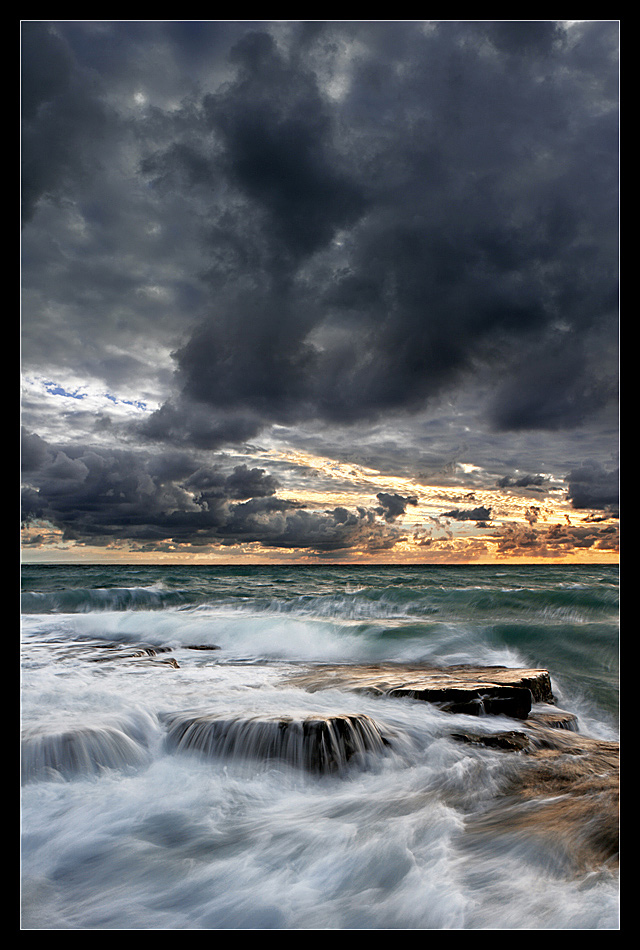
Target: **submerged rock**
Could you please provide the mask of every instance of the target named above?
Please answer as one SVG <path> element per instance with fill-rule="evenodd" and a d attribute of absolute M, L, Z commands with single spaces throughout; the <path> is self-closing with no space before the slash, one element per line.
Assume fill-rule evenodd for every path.
<path fill-rule="evenodd" d="M 504 667 L 474 667 L 462 665 L 443 668 L 383 665 L 377 666 L 339 667 L 322 666 L 293 677 L 294 683 L 312 691 L 320 689 L 335 688 L 369 692 L 373 694 L 417 699 L 432 703 L 449 712 L 476 715 L 503 715 L 526 720 L 534 703 L 554 703 L 549 672 L 543 669 L 511 669 Z"/>
<path fill-rule="evenodd" d="M 459 741 L 494 748 L 510 751 L 521 751 L 529 747 L 530 743 L 530 738 L 526 733 L 515 731 L 483 734 L 465 733 L 452 733 L 451 737 Z"/>
<path fill-rule="evenodd" d="M 363 763 L 368 755 L 385 753 L 391 744 L 390 739 L 373 719 L 362 714 L 294 717 L 223 717 L 211 714 L 175 713 L 162 716 L 167 728 L 166 744 L 169 749 L 179 751 L 194 751 L 213 758 L 249 759 L 265 762 L 276 760 L 319 774 L 335 772 L 356 761 Z"/>
<path fill-rule="evenodd" d="M 566 730 L 549 728 L 533 721 L 522 735 L 521 755 L 514 759 L 514 768 L 506 771 L 501 797 L 486 813 L 468 822 L 467 831 L 472 839 L 493 848 L 500 836 L 538 842 L 548 853 L 552 851 L 577 873 L 600 868 L 617 869 L 619 854 L 619 743 L 587 737 Z M 507 748 L 501 741 L 508 733 L 494 736 L 463 736 L 464 740 Z"/>
<path fill-rule="evenodd" d="M 577 716 L 570 712 L 556 708 L 550 705 L 544 704 L 538 704 L 531 712 L 528 718 L 529 721 L 538 723 L 549 728 L 562 729 L 578 732 L 578 720 Z"/>
<path fill-rule="evenodd" d="M 92 649 L 89 659 L 95 663 L 101 663 L 115 661 L 134 660 L 155 661 L 159 654 L 172 652 L 172 648 L 164 646 L 149 646 L 144 644 L 132 645 L 124 645 L 120 643 L 108 643 L 101 643 L 100 647 Z M 173 658 L 159 659 L 157 662 L 179 669 L 179 663 Z"/>
<path fill-rule="evenodd" d="M 85 774 L 97 774 L 106 769 L 119 769 L 138 766 L 145 760 L 147 751 L 142 743 L 116 726 L 103 725 L 95 727 L 81 727 L 50 733 L 40 731 L 28 732 L 23 736 L 21 746 L 21 765 L 22 781 L 27 782 L 38 779 L 67 778 Z"/>

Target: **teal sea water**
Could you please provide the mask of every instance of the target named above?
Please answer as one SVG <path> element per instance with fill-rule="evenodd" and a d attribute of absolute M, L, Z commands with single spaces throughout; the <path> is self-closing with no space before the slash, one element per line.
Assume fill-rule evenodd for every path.
<path fill-rule="evenodd" d="M 451 740 L 451 732 L 475 717 L 446 713 L 429 704 L 331 689 L 310 692 L 297 686 L 290 676 L 318 664 L 472 664 L 548 668 L 558 705 L 578 715 L 578 730 L 596 738 L 618 739 L 619 574 L 616 566 L 209 567 L 24 565 L 22 573 L 22 885 L 23 929 L 615 929 L 618 925 L 618 880 L 609 872 L 574 875 L 535 842 L 502 839 L 494 850 L 468 848 L 465 824 L 492 801 L 509 757 L 490 748 L 474 749 Z M 259 718 L 363 713 L 384 724 L 399 741 L 389 754 L 330 775 L 314 776 L 280 762 L 178 753 L 167 745 L 167 717 L 188 713 Z M 486 716 L 484 728 L 513 729 L 513 721 Z"/>

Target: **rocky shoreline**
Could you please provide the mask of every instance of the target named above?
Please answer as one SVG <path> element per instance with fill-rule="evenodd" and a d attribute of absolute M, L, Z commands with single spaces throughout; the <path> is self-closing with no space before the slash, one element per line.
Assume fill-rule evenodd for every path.
<path fill-rule="evenodd" d="M 560 852 L 570 871 L 617 869 L 619 848 L 619 744 L 579 734 L 577 716 L 556 706 L 548 670 L 499 667 L 456 666 L 446 668 L 387 665 L 347 666 L 317 665 L 286 676 L 288 682 L 311 692 L 332 689 L 434 704 L 444 712 L 476 716 L 485 728 L 452 729 L 448 738 L 467 744 L 471 754 L 482 754 L 482 750 L 496 750 L 510 757 L 495 798 L 482 815 L 470 817 L 466 828 L 474 847 L 486 847 L 489 853 L 500 836 L 537 838 L 542 847 Z M 173 716 L 169 724 L 169 741 L 173 749 L 196 749 L 214 755 L 242 748 L 251 758 L 280 758 L 319 774 L 338 771 L 363 754 L 382 754 L 395 740 L 370 716 L 336 714 L 322 717 L 222 718 L 214 716 Z M 518 728 L 495 732 L 486 729 L 491 716 L 511 717 Z"/>
<path fill-rule="evenodd" d="M 491 854 L 500 836 L 537 838 L 543 847 L 559 851 L 568 868 L 576 872 L 617 869 L 619 847 L 619 744 L 580 734 L 576 715 L 557 707 L 548 670 L 469 666 L 436 667 L 385 665 L 340 666 L 319 664 L 283 674 L 287 683 L 310 692 L 332 689 L 403 701 L 430 703 L 452 716 L 452 730 L 444 729 L 443 736 L 467 746 L 471 757 L 497 753 L 507 757 L 496 784 L 496 795 L 480 815 L 469 816 L 466 827 L 470 842 Z M 165 746 L 170 753 L 195 752 L 214 759 L 239 756 L 264 762 L 279 761 L 319 775 L 335 773 L 395 748 L 401 739 L 373 716 L 336 710 L 332 715 L 285 714 L 269 716 L 235 715 L 225 717 L 204 711 L 168 712 L 159 716 L 165 731 Z M 24 736 L 25 780 L 51 772 L 64 774 L 135 764 L 140 758 L 133 737 L 108 727 Z M 144 647 L 126 651 L 113 646 L 94 660 L 155 660 L 161 650 Z M 494 731 L 495 716 L 513 720 L 513 728 Z M 181 669 L 175 660 L 163 656 L 164 669 Z M 475 717 L 460 729 L 459 715 Z M 193 650 L 218 648 L 193 645 Z"/>
<path fill-rule="evenodd" d="M 445 711 L 481 717 L 499 715 L 518 720 L 518 728 L 500 732 L 470 730 L 450 732 L 450 738 L 468 744 L 471 749 L 494 749 L 511 756 L 513 767 L 506 770 L 499 794 L 483 816 L 470 819 L 467 830 L 474 839 L 490 849 L 499 835 L 534 837 L 561 854 L 570 868 L 578 872 L 619 867 L 619 743 L 580 735 L 576 715 L 556 707 L 549 670 L 462 666 L 436 668 L 381 665 L 362 667 L 319 666 L 290 678 L 298 685 L 313 691 L 332 687 L 428 702 Z"/>

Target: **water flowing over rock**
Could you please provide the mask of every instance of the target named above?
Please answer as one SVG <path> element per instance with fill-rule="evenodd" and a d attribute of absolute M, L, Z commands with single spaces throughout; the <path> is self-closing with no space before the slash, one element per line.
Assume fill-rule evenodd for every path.
<path fill-rule="evenodd" d="M 61 777 L 67 778 L 84 774 L 96 774 L 106 769 L 118 769 L 141 766 L 146 756 L 146 749 L 141 743 L 116 726 L 103 725 L 98 727 L 82 727 L 47 734 L 43 733 L 28 734 L 23 737 L 21 749 L 21 768 L 23 781 Z"/>
<path fill-rule="evenodd" d="M 482 814 L 469 818 L 464 830 L 471 848 L 490 851 L 500 839 L 521 839 L 527 849 L 541 841 L 542 851 L 552 849 L 573 872 L 618 866 L 618 743 L 581 736 L 575 714 L 556 708 L 548 670 L 458 666 L 442 668 L 388 664 L 353 666 L 310 665 L 296 673 L 285 672 L 284 679 L 310 692 L 338 689 L 396 700 L 418 700 L 433 704 L 448 713 L 478 716 L 477 725 L 458 721 L 447 737 L 466 744 L 472 757 L 497 754 L 506 758 L 495 796 Z M 360 713 L 311 714 L 285 708 L 274 715 L 224 714 L 206 709 L 166 712 L 144 723 L 122 722 L 44 731 L 26 731 L 22 744 L 22 775 L 25 782 L 98 774 L 108 769 L 140 768 L 146 761 L 150 734 L 163 735 L 166 752 L 197 754 L 216 763 L 249 762 L 270 768 L 288 766 L 319 776 L 340 774 L 347 768 L 368 767 L 376 758 L 402 752 L 411 740 L 402 730 Z M 517 728 L 491 732 L 495 714 L 517 720 Z M 156 651 L 146 647 L 128 652 L 125 656 L 156 660 Z M 123 652 L 114 650 L 109 653 L 120 660 Z"/>
<path fill-rule="evenodd" d="M 540 703 L 533 707 L 529 716 L 527 717 L 530 722 L 536 722 L 543 726 L 556 729 L 564 729 L 576 732 L 578 731 L 578 719 L 576 715 L 570 712 L 556 708 L 549 704 L 544 704 Z"/>
<path fill-rule="evenodd" d="M 444 711 L 482 716 L 503 715 L 519 720 L 521 726 L 516 730 L 496 732 L 455 732 L 451 737 L 476 747 L 494 750 L 512 757 L 500 794 L 484 815 L 470 819 L 466 828 L 470 847 L 486 848 L 489 855 L 499 839 L 521 839 L 526 850 L 539 842 L 544 850 L 553 849 L 572 874 L 597 868 L 617 868 L 619 843 L 619 744 L 580 735 L 575 714 L 556 708 L 548 670 L 457 666 L 444 669 L 388 666 L 342 667 L 319 666 L 293 677 L 296 684 L 312 691 L 331 688 L 347 689 L 385 696 L 420 700 L 435 704 Z"/>
<path fill-rule="evenodd" d="M 175 658 L 171 657 L 157 659 L 161 654 L 173 652 L 170 647 L 152 647 L 144 644 L 127 646 L 117 642 L 107 643 L 101 643 L 100 648 L 92 647 L 90 661 L 96 663 L 131 661 L 152 662 L 169 666 L 175 669 L 180 669 L 179 665 Z"/>
<path fill-rule="evenodd" d="M 338 772 L 349 764 L 364 763 L 369 754 L 385 753 L 390 745 L 390 739 L 384 734 L 379 724 L 366 715 L 343 715 L 292 717 L 226 717 L 177 713 L 163 716 L 167 727 L 167 747 L 179 751 L 195 751 L 213 758 L 253 759 L 264 762 L 278 761 L 319 774 Z"/>
<path fill-rule="evenodd" d="M 551 847 L 575 873 L 606 867 L 611 870 L 617 868 L 619 857 L 619 743 L 587 737 L 565 729 L 550 728 L 533 721 L 521 732 L 475 735 L 471 733 L 453 734 L 454 738 L 470 743 L 519 753 L 506 773 L 501 796 L 483 815 L 468 822 L 466 829 L 472 846 L 494 848 L 502 837 L 539 841 L 547 851 Z"/>

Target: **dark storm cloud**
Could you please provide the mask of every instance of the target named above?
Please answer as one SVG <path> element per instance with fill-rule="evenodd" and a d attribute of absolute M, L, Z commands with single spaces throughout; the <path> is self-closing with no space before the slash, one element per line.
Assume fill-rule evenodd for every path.
<path fill-rule="evenodd" d="M 400 532 L 377 517 L 378 510 L 359 507 L 353 511 L 343 507 L 322 511 L 310 511 L 297 502 L 276 498 L 279 482 L 262 468 L 237 465 L 228 473 L 219 466 L 197 465 L 187 454 L 176 452 L 159 456 L 133 451 L 101 449 L 76 445 L 55 446 L 33 434 L 23 431 L 22 448 L 24 484 L 22 510 L 25 523 L 46 521 L 63 532 L 63 539 L 101 545 L 114 541 L 230 546 L 253 542 L 265 547 L 302 548 L 321 553 L 363 546 L 374 551 L 392 548 L 401 537 Z"/>
<path fill-rule="evenodd" d="M 608 404 L 613 404 L 617 396 L 617 381 L 615 377 L 603 378 L 595 360 L 583 353 L 582 340 L 566 339 L 566 334 L 559 334 L 554 348 L 551 344 L 534 347 L 518 364 L 516 374 L 499 387 L 491 412 L 494 425 L 503 430 L 555 429 L 579 426 Z M 608 307 L 604 313 L 612 313 L 614 308 Z"/>
<path fill-rule="evenodd" d="M 201 267 L 192 211 L 180 198 L 159 200 L 137 168 L 143 155 L 176 134 L 166 100 L 186 94 L 191 84 L 177 76 L 157 27 L 113 22 L 37 23 L 22 23 L 22 69 L 23 113 L 21 146 L 23 219 L 22 256 L 23 296 L 22 346 L 24 371 L 54 377 L 61 372 L 75 374 L 79 379 L 155 402 L 166 396 L 171 377 L 168 351 L 193 320 L 203 299 L 198 274 Z"/>
<path fill-rule="evenodd" d="M 401 539 L 401 535 L 376 521 L 375 512 L 358 506 L 354 512 L 342 507 L 322 512 L 314 512 L 302 509 L 286 510 L 293 506 L 274 500 L 253 500 L 234 508 L 232 517 L 225 525 L 221 533 L 229 537 L 222 543 L 237 543 L 243 540 L 255 540 L 259 538 L 261 544 L 266 547 L 311 549 L 317 552 L 331 552 L 358 547 L 371 551 L 390 549 Z"/>
<path fill-rule="evenodd" d="M 24 469 L 31 472 L 24 503 L 72 535 L 304 545 L 305 531 L 320 552 L 364 543 L 383 547 L 400 537 L 397 523 L 413 499 L 381 491 L 376 508 L 312 512 L 278 498 L 272 474 L 250 465 L 233 473 L 203 462 L 203 454 L 253 439 L 274 423 L 286 427 L 287 437 L 339 447 L 344 458 L 388 471 L 409 471 L 398 446 L 410 446 L 413 466 L 459 479 L 456 461 L 482 445 L 494 485 L 497 473 L 545 469 L 527 437 L 559 438 L 581 425 L 599 452 L 598 428 L 608 408 L 617 403 L 618 24 L 614 20 L 576 24 L 568 31 L 559 21 L 424 22 L 60 21 L 22 23 L 23 354 L 25 371 L 70 388 L 57 372 L 97 384 L 109 397 L 134 398 L 159 408 L 91 432 L 101 448 L 89 447 L 88 417 L 77 412 L 74 449 L 60 434 L 67 419 L 29 407 Z M 577 508 L 591 501 L 608 511 L 610 479 L 575 463 L 569 494 Z M 440 424 L 408 433 L 416 413 L 436 407 Z M 522 475 L 499 487 L 542 488 Z M 569 468 L 580 455 L 548 450 Z M 104 449 L 107 431 L 126 448 Z M 402 418 L 403 440 L 391 428 Z"/>
<path fill-rule="evenodd" d="M 38 202 L 44 196 L 59 198 L 76 178 L 94 171 L 85 161 L 87 142 L 92 142 L 94 147 L 104 140 L 107 129 L 107 119 L 104 105 L 96 95 L 94 85 L 88 77 L 81 78 L 75 69 L 74 57 L 63 38 L 46 23 L 24 22 L 22 28 L 21 73 L 22 136 L 21 140 L 23 217 L 26 222 L 32 217 Z"/>
<path fill-rule="evenodd" d="M 217 470 L 200 468 L 189 477 L 185 483 L 186 487 L 200 490 L 206 498 L 216 497 L 234 499 L 247 499 L 274 495 L 279 485 L 276 479 L 270 475 L 266 475 L 263 469 L 256 468 L 250 469 L 245 465 L 240 465 L 235 467 L 232 474 L 224 476 Z"/>
<path fill-rule="evenodd" d="M 451 518 L 455 520 L 467 520 L 471 521 L 484 522 L 490 519 L 491 515 L 491 508 L 481 506 L 474 509 L 456 509 L 443 513 L 442 517 Z"/>
<path fill-rule="evenodd" d="M 549 481 L 543 475 L 532 475 L 528 474 L 519 477 L 505 476 L 497 481 L 498 487 L 516 487 L 539 488 Z"/>
<path fill-rule="evenodd" d="M 495 47 L 514 56 L 527 55 L 539 55 L 544 56 L 550 54 L 557 43 L 562 43 L 563 35 L 561 28 L 555 22 L 533 21 L 497 21 L 484 24 L 487 33 Z"/>
<path fill-rule="evenodd" d="M 266 213 L 266 226 L 281 248 L 296 260 L 304 257 L 326 244 L 340 227 L 353 223 L 364 210 L 363 183 L 341 171 L 332 139 L 335 132 L 329 112 L 320 94 L 315 78 L 293 54 L 287 61 L 278 51 L 275 43 L 268 33 L 249 33 L 232 48 L 230 60 L 239 67 L 236 82 L 216 95 L 205 97 L 204 105 L 207 122 L 221 137 L 224 150 L 222 162 L 230 177 L 255 205 Z"/>
<path fill-rule="evenodd" d="M 570 39 L 558 23 L 440 23 L 424 31 L 416 24 L 320 24 L 312 36 L 295 30 L 287 48 L 276 44 L 266 30 L 247 34 L 229 53 L 236 77 L 204 100 L 195 121 L 208 148 L 192 143 L 149 158 L 146 170 L 173 169 L 172 187 L 195 188 L 226 182 L 230 204 L 218 207 L 211 231 L 211 288 L 219 291 L 207 317 L 175 356 L 183 398 L 253 414 L 266 423 L 318 418 L 349 422 L 420 405 L 482 363 L 494 362 L 502 380 L 489 414 L 501 429 L 554 429 L 582 424 L 616 395 L 610 365 L 590 352 L 590 333 L 608 323 L 615 351 L 617 202 L 616 24 L 596 23 L 580 26 Z M 322 64 L 330 47 L 342 46 L 349 64 L 344 93 L 333 99 L 326 94 Z M 236 279 L 237 292 L 229 292 L 228 275 Z"/>
<path fill-rule="evenodd" d="M 182 288 L 171 284 L 175 312 L 186 315 L 187 340 L 175 352 L 178 386 L 164 414 L 181 404 L 195 426 L 194 440 L 241 439 L 254 426 L 318 418 L 340 423 L 373 418 L 392 410 L 415 409 L 483 364 L 496 365 L 502 382 L 488 411 L 497 428 L 554 428 L 582 424 L 612 397 L 611 365 L 596 366 L 590 350 L 590 332 L 608 321 L 615 338 L 617 274 L 617 23 L 587 22 L 568 31 L 556 22 L 312 23 L 117 23 L 27 23 L 23 25 L 24 195 L 28 218 L 43 200 L 82 194 L 85 221 L 113 241 L 128 227 L 108 190 L 83 193 L 90 168 L 116 169 L 127 148 L 139 156 L 132 210 L 171 225 L 192 270 Z M 91 277 L 94 293 L 103 279 L 105 296 L 153 298 L 129 268 L 107 268 Z M 168 100 L 171 77 L 190 63 L 189 81 L 174 82 L 172 109 L 155 105 L 134 121 L 122 98 L 128 81 L 129 103 L 137 84 L 158 101 Z M 204 435 L 191 403 L 208 405 L 244 419 L 238 430 Z M 157 418 L 154 437 L 171 440 L 176 432 L 169 420 Z M 66 281 L 68 288 L 84 287 L 85 271 Z M 192 334 L 187 325 L 200 313 L 200 324 Z"/>
<path fill-rule="evenodd" d="M 165 403 L 135 427 L 142 438 L 149 441 L 166 442 L 176 445 L 184 445 L 202 449 L 216 449 L 228 443 L 243 442 L 255 436 L 263 426 L 262 421 L 253 413 L 242 414 L 237 411 L 226 412 L 222 409 L 213 408 L 209 405 L 180 398 Z"/>
<path fill-rule="evenodd" d="M 379 513 L 388 521 L 392 521 L 401 515 L 405 513 L 407 504 L 417 505 L 417 496 L 411 496 L 404 497 L 396 493 L 385 493 L 381 492 L 376 495 L 380 503 Z"/>
<path fill-rule="evenodd" d="M 67 90 L 72 69 L 71 56 L 64 43 L 58 37 L 54 36 L 48 26 L 42 23 L 28 23 L 23 26 L 21 56 L 22 73 L 21 80 L 21 102 L 23 119 L 28 122 L 34 118 L 42 105 L 51 101 Z"/>
<path fill-rule="evenodd" d="M 38 470 L 50 457 L 50 450 L 45 440 L 36 434 L 22 430 L 21 437 L 21 461 L 23 473 L 28 474 Z"/>
<path fill-rule="evenodd" d="M 567 477 L 568 487 L 568 495 L 574 508 L 578 509 L 589 508 L 604 509 L 615 511 L 619 503 L 619 469 L 607 470 L 600 464 L 589 460 L 578 468 L 571 471 Z"/>

